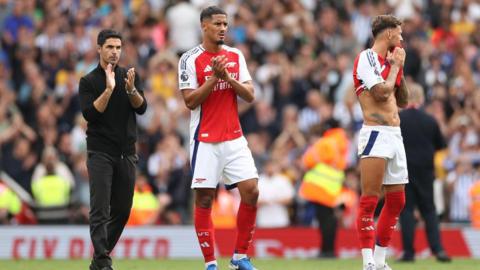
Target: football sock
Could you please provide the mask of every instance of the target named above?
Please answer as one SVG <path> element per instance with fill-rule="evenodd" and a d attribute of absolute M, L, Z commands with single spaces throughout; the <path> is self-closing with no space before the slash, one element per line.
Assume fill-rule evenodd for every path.
<path fill-rule="evenodd" d="M 234 253 L 233 257 L 231 258 L 234 260 L 239 260 L 247 257 L 247 256 L 246 254 L 242 254 Z"/>
<path fill-rule="evenodd" d="M 372 248 L 362 248 L 361 251 L 362 256 L 363 260 L 363 265 L 367 265 L 369 263 L 374 263 L 373 252 Z"/>
<path fill-rule="evenodd" d="M 383 247 L 378 245 L 375 245 L 374 256 L 375 265 L 378 267 L 381 267 L 386 264 L 385 263 L 386 255 L 387 251 L 387 247 Z"/>
<path fill-rule="evenodd" d="M 385 203 L 382 210 L 378 221 L 377 228 L 377 244 L 375 250 L 375 261 L 377 265 L 382 266 L 385 264 L 386 250 L 390 242 L 392 234 L 398 221 L 398 217 L 404 207 L 405 203 L 405 195 L 404 191 L 398 191 L 394 192 L 389 192 L 385 194 Z"/>
<path fill-rule="evenodd" d="M 217 265 L 217 261 L 215 260 L 211 261 L 205 263 L 205 268 L 208 268 L 208 266 L 213 265 Z"/>
<path fill-rule="evenodd" d="M 239 208 L 237 216 L 237 237 L 235 249 L 235 253 L 240 254 L 246 254 L 250 245 L 252 240 L 255 227 L 257 207 L 250 205 L 241 202 Z"/>
<path fill-rule="evenodd" d="M 397 191 L 395 192 L 390 192 L 385 194 L 385 203 L 382 210 L 378 220 L 377 229 L 377 244 L 382 247 L 387 247 L 390 242 L 391 236 L 394 230 L 398 220 L 398 217 L 404 207 L 405 203 L 405 195 L 404 191 Z"/>
<path fill-rule="evenodd" d="M 211 218 L 211 208 L 205 208 L 195 207 L 194 223 L 197 236 L 200 246 L 203 255 L 206 263 L 208 263 L 215 260 L 214 249 L 214 231 L 213 224 Z"/>
<path fill-rule="evenodd" d="M 362 249 L 372 249 L 374 245 L 375 232 L 374 221 L 374 213 L 378 200 L 378 196 L 361 196 L 359 204 L 359 211 L 357 219 L 357 231 L 360 243 Z"/>

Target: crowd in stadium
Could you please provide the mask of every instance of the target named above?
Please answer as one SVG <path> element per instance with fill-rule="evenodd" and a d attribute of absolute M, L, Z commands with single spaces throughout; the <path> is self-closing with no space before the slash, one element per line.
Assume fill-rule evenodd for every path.
<path fill-rule="evenodd" d="M 406 59 L 404 75 L 410 87 L 422 87 L 426 97 L 425 110 L 437 120 L 448 143 L 448 148 L 438 153 L 435 160 L 437 211 L 445 222 L 470 223 L 471 189 L 480 178 L 480 31 L 476 24 L 480 21 L 480 1 L 424 0 L 344 0 L 340 1 L 290 0 L 193 0 L 189 1 L 147 0 L 103 0 L 91 1 L 69 0 L 0 0 L 0 170 L 30 194 L 38 207 L 58 203 L 68 205 L 69 213 L 64 223 L 88 223 L 89 188 L 86 164 L 86 123 L 79 108 L 78 85 L 80 78 L 98 65 L 96 37 L 100 29 L 111 28 L 123 34 L 121 66 L 134 67 L 139 74 L 149 104 L 146 113 L 138 118 L 139 124 L 137 150 L 139 156 L 136 192 L 148 194 L 152 211 L 149 215 L 133 215 L 130 224 L 192 224 L 191 176 L 189 164 L 189 112 L 178 89 L 177 70 L 179 55 L 200 43 L 199 11 L 207 5 L 220 4 L 229 14 L 228 44 L 242 50 L 254 81 L 256 98 L 253 104 L 239 101 L 240 120 L 260 174 L 258 226 L 268 227 L 311 224 L 316 222 L 311 205 L 297 195 L 305 170 L 302 155 L 320 131 L 337 122 L 348 134 L 348 152 L 345 187 L 358 196 L 359 176 L 357 169 L 356 138 L 362 123 L 362 112 L 353 88 L 352 68 L 355 56 L 371 43 L 371 19 L 374 15 L 391 13 L 403 20 L 403 34 Z M 234 227 L 238 198 L 236 191 L 228 191 L 221 185 L 213 211 L 217 227 Z M 354 226 L 357 197 L 353 196 L 344 201 L 338 211 L 343 228 Z M 60 189 L 42 190 L 38 184 L 41 178 L 54 175 L 62 184 Z M 0 206 L 0 221 L 14 223 L 31 218 L 9 219 L 25 207 L 13 207 L 10 215 Z M 7 189 L 0 181 L 0 191 Z"/>

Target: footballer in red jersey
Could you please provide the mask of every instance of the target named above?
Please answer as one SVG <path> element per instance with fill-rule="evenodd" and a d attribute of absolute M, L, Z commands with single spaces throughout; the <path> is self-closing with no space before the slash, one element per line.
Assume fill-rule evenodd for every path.
<path fill-rule="evenodd" d="M 192 173 L 192 187 L 195 191 L 195 208 L 194 223 L 201 250 L 205 260 L 205 266 L 207 270 L 213 270 L 218 268 L 214 252 L 214 230 L 211 218 L 211 209 L 217 185 L 221 179 L 225 184 L 237 186 L 241 197 L 241 201 L 237 216 L 237 237 L 233 257 L 230 263 L 230 269 L 249 270 L 255 269 L 247 256 L 247 252 L 252 240 L 256 218 L 258 191 L 258 175 L 251 152 L 243 135 L 238 116 L 237 96 L 248 102 L 254 102 L 254 90 L 252 80 L 247 68 L 245 59 L 240 50 L 225 45 L 224 41 L 228 25 L 226 12 L 215 5 L 204 9 L 201 13 L 200 18 L 202 30 L 202 44 L 184 53 L 179 61 L 178 74 L 179 88 L 183 96 L 186 106 L 191 110 L 190 133 L 190 157 Z"/>
<path fill-rule="evenodd" d="M 400 128 L 399 108 L 405 107 L 408 102 L 408 91 L 402 71 L 405 59 L 405 50 L 401 48 L 402 34 L 401 21 L 391 15 L 381 15 L 374 18 L 372 22 L 372 31 L 374 39 L 374 43 L 372 47 L 361 52 L 354 61 L 353 75 L 355 90 L 362 109 L 364 124 L 359 133 L 358 144 L 358 154 L 360 158 L 361 186 L 362 194 L 360 200 L 357 221 L 357 229 L 360 242 L 364 270 L 387 270 L 391 269 L 385 262 L 386 252 L 399 215 L 405 204 L 404 186 L 408 181 L 408 175 L 405 150 Z M 376 227 L 374 221 L 374 214 L 382 188 L 385 193 L 385 202 Z"/>

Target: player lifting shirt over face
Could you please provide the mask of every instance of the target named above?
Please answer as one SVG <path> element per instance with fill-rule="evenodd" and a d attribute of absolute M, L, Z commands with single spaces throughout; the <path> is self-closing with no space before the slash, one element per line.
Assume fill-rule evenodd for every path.
<path fill-rule="evenodd" d="M 408 100 L 408 92 L 403 74 L 403 67 L 405 59 L 405 50 L 401 47 L 402 37 L 402 22 L 392 15 L 381 15 L 374 18 L 372 22 L 372 32 L 374 39 L 374 43 L 372 47 L 361 52 L 355 60 L 353 72 L 354 86 L 363 112 L 364 124 L 360 131 L 358 141 L 358 154 L 360 158 L 361 184 L 362 195 L 360 201 L 357 222 L 357 228 L 363 256 L 363 269 L 369 270 L 384 269 L 391 269 L 385 262 L 386 249 L 390 242 L 391 236 L 405 202 L 404 186 L 408 181 L 408 176 L 405 151 L 400 128 L 399 108 L 406 107 Z M 375 234 L 374 212 L 383 186 L 385 194 L 385 203 L 379 218 Z M 376 242 L 374 251 L 374 241 Z"/>
<path fill-rule="evenodd" d="M 214 252 L 214 232 L 211 216 L 211 208 L 217 185 L 223 177 L 225 184 L 236 185 L 240 191 L 241 201 L 237 216 L 237 236 L 234 254 L 230 264 L 230 269 L 249 270 L 255 270 L 246 254 L 252 239 L 256 217 L 258 193 L 257 181 L 258 175 L 251 152 L 243 135 L 238 116 L 237 96 L 248 102 L 254 101 L 254 90 L 251 77 L 247 68 L 245 58 L 240 50 L 224 45 L 224 40 L 228 26 L 226 13 L 218 7 L 212 6 L 204 9 L 201 13 L 200 17 L 203 39 L 201 44 L 183 54 L 179 62 L 178 78 L 179 84 L 186 106 L 191 110 L 190 133 L 190 157 L 192 173 L 192 187 L 195 191 L 195 207 L 194 224 L 199 242 L 205 261 L 207 270 L 217 269 L 217 264 Z"/>

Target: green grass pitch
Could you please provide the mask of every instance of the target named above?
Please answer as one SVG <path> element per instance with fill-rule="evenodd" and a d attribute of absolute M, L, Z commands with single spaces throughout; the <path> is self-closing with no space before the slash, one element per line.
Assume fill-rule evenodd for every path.
<path fill-rule="evenodd" d="M 260 270 L 341 270 L 361 270 L 361 260 L 353 260 L 349 259 L 341 260 L 285 260 L 281 259 L 261 260 L 253 260 L 256 267 Z M 114 270 L 192 270 L 196 269 L 200 270 L 204 269 L 202 260 L 178 260 L 174 259 L 170 260 L 114 260 Z M 78 270 L 88 270 L 89 261 L 85 260 L 21 260 L 17 261 L 9 260 L 0 260 L 0 270 L 55 270 L 59 269 Z M 454 259 L 453 263 L 444 264 L 438 263 L 433 260 L 418 260 L 414 263 L 397 263 L 391 260 L 390 265 L 394 270 L 468 270 L 479 269 L 480 260 L 466 259 Z M 223 259 L 219 261 L 219 269 L 224 270 L 228 269 L 228 259 Z"/>

